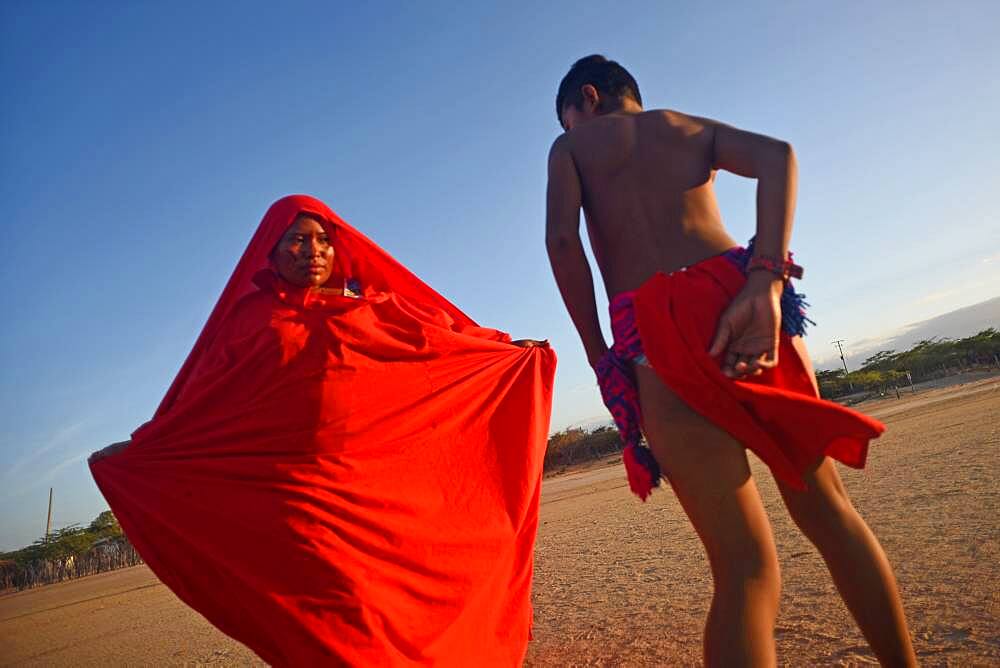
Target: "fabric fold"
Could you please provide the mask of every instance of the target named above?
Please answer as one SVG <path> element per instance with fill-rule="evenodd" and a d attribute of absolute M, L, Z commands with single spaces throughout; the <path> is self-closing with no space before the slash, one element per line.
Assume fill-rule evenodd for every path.
<path fill-rule="evenodd" d="M 779 339 L 779 366 L 756 377 L 734 380 L 722 374 L 718 361 L 707 355 L 720 316 L 745 283 L 744 266 L 750 250 L 738 248 L 670 274 L 656 274 L 635 291 L 616 296 L 610 303 L 614 345 L 595 368 L 604 399 L 614 418 L 625 447 L 624 460 L 632 491 L 644 500 L 661 479 L 659 466 L 641 439 L 641 417 L 633 365 L 647 364 L 687 405 L 730 434 L 767 464 L 777 478 L 795 489 L 804 489 L 803 473 L 825 454 L 858 469 L 865 465 L 869 442 L 885 431 L 879 421 L 819 397 L 811 374 L 791 339 L 801 333 L 806 321 L 803 297 L 787 286 L 782 298 L 783 324 Z"/>
<path fill-rule="evenodd" d="M 130 539 L 155 573 L 186 603 L 273 665 L 520 665 L 531 626 L 530 587 L 542 465 L 548 429 L 555 356 L 549 348 L 516 348 L 504 332 L 482 328 L 312 197 L 293 196 L 277 202 L 266 215 L 186 361 L 153 419 L 135 432 L 130 447 L 91 465 L 95 480 Z M 336 275 L 319 291 L 300 293 L 259 278 L 274 243 L 300 212 L 314 213 L 328 225 L 339 262 Z"/>

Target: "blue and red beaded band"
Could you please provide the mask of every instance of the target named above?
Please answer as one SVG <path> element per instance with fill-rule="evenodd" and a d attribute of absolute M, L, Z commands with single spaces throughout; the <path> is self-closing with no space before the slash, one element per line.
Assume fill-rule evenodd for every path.
<path fill-rule="evenodd" d="M 784 260 L 768 256 L 753 256 L 749 261 L 746 268 L 747 273 L 756 270 L 764 270 L 776 275 L 786 282 L 791 278 L 802 279 L 804 273 L 803 268 L 792 261 L 792 253 L 788 252 L 788 259 Z"/>

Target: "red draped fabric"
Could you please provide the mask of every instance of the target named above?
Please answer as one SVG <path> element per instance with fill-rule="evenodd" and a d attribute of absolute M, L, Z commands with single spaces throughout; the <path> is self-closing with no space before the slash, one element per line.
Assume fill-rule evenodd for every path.
<path fill-rule="evenodd" d="M 266 214 L 187 359 L 152 420 L 136 431 L 129 448 L 91 464 L 94 477 L 131 541 L 162 582 L 214 624 L 275 665 L 516 665 L 522 661 L 531 625 L 530 587 L 542 464 L 549 420 L 555 354 L 549 349 L 513 347 L 507 334 L 481 327 L 313 197 L 293 196 L 277 201 Z M 268 272 L 268 252 L 302 211 L 322 219 L 333 241 L 337 268 L 325 288 L 293 288 Z M 360 297 L 338 294 L 345 283 L 354 286 Z"/>

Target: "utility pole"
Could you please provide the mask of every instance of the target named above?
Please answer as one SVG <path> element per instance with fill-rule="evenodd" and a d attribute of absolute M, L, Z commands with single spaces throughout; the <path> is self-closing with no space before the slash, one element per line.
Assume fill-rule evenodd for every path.
<path fill-rule="evenodd" d="M 853 385 L 849 378 L 849 372 L 844 355 L 842 347 L 843 340 L 836 340 L 831 343 L 837 346 L 840 354 L 840 358 L 842 362 L 844 368 L 845 374 L 845 378 L 847 378 L 851 392 L 854 390 Z"/>
<path fill-rule="evenodd" d="M 52 512 L 53 498 L 53 489 L 54 488 L 50 487 L 49 501 L 48 508 L 48 515 L 45 534 L 45 542 L 48 542 L 51 529 Z"/>

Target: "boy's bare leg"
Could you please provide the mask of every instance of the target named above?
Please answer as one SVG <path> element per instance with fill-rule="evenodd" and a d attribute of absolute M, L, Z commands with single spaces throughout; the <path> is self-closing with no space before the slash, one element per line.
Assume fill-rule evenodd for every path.
<path fill-rule="evenodd" d="M 706 549 L 714 580 L 714 593 L 704 635 L 705 662 L 707 666 L 770 666 L 775 664 L 774 627 L 780 592 L 780 574 L 771 528 L 750 471 L 743 447 L 726 433 L 692 410 L 664 385 L 652 369 L 639 365 L 637 372 L 640 400 L 646 437 L 655 456 Z"/>
<path fill-rule="evenodd" d="M 824 457 L 813 471 L 805 476 L 809 489 L 804 492 L 791 489 L 779 481 L 778 486 L 793 520 L 820 552 L 842 597 L 879 661 L 885 666 L 916 666 L 916 661 L 893 571 L 876 537 L 852 505 L 832 460 Z"/>
<path fill-rule="evenodd" d="M 806 492 L 795 491 L 778 481 L 779 490 L 794 521 L 820 552 L 841 595 L 882 665 L 900 666 L 917 665 L 893 571 L 877 539 L 852 505 L 832 460 L 824 457 L 818 461 L 815 468 L 804 476 L 809 488 Z M 792 342 L 815 385 L 815 379 L 808 353 L 801 337 L 793 337 Z"/>

